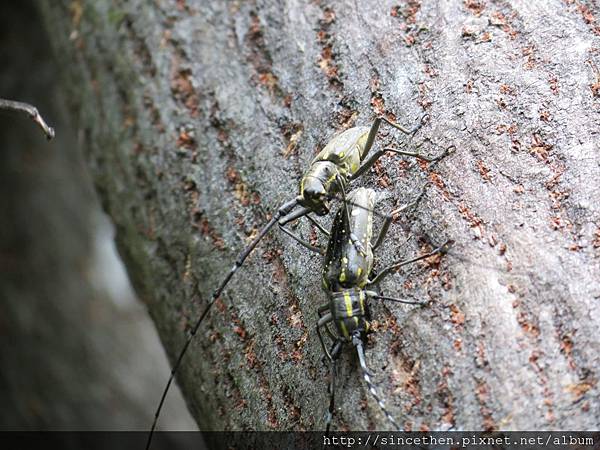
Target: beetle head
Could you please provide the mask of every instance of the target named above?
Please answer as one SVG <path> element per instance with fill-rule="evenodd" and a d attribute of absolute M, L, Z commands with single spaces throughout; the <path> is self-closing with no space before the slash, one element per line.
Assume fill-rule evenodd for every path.
<path fill-rule="evenodd" d="M 302 199 L 300 202 L 302 206 L 309 208 L 318 215 L 322 216 L 328 214 L 330 208 L 329 201 L 329 197 L 325 187 L 322 181 L 315 177 L 309 176 L 304 179 L 301 195 Z"/>

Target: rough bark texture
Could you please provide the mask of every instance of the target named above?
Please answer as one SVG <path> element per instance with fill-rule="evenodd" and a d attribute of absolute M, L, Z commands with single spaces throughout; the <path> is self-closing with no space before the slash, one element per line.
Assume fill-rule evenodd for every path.
<path fill-rule="evenodd" d="M 145 430 L 151 422 L 154 394 L 163 384 L 167 364 L 156 335 L 142 305 L 136 302 L 111 244 L 110 225 L 102 213 L 78 147 L 76 136 L 67 117 L 48 40 L 32 2 L 2 2 L 0 10 L 0 96 L 32 102 L 60 132 L 54 141 L 47 142 L 41 130 L 24 114 L 0 113 L 0 396 L 0 430 Z M 164 419 L 178 429 L 195 429 L 180 395 L 175 392 Z"/>
<path fill-rule="evenodd" d="M 336 132 L 355 124 L 369 124 L 377 113 L 385 113 L 410 126 L 426 111 L 431 118 L 415 140 L 431 139 L 422 149 L 431 154 L 452 143 L 458 149 L 433 169 L 411 160 L 388 156 L 357 183 L 390 193 L 382 211 L 412 199 L 428 180 L 432 183 L 419 207 L 395 223 L 375 265 L 413 256 L 431 244 L 455 239 L 454 250 L 437 265 L 411 267 L 382 284 L 385 294 L 432 301 L 428 308 L 373 304 L 377 325 L 367 350 L 368 362 L 392 413 L 406 429 L 597 429 L 600 425 L 599 373 L 600 269 L 599 155 L 594 138 L 598 122 L 600 83 L 595 63 L 600 57 L 596 7 L 579 1 L 408 1 L 356 1 L 144 2 L 140 0 L 103 2 L 78 0 L 40 3 L 69 81 L 69 93 L 103 204 L 117 225 L 119 247 L 138 292 L 147 305 L 169 354 L 174 358 L 212 291 L 231 265 L 236 255 L 279 204 L 296 194 L 299 178 L 313 156 Z M 203 429 L 320 429 L 327 404 L 327 371 L 314 329 L 318 307 L 326 298 L 320 287 L 321 260 L 274 232 L 264 240 L 228 288 L 191 347 L 178 378 L 193 413 Z M 347 352 L 340 365 L 335 429 L 386 429 L 388 425 L 364 386 L 354 354 Z M 398 142 L 403 138 L 391 131 L 382 141 Z M 297 229 L 308 236 L 311 228 L 304 223 Z"/>

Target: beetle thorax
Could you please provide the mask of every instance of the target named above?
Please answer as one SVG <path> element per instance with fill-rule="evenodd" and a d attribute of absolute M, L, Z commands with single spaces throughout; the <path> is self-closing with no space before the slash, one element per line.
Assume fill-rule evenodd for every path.
<path fill-rule="evenodd" d="M 340 336 L 349 340 L 356 331 L 363 333 L 369 331 L 369 323 L 370 315 L 368 309 L 366 290 L 352 288 L 330 293 L 330 311 L 333 317 L 336 328 Z"/>

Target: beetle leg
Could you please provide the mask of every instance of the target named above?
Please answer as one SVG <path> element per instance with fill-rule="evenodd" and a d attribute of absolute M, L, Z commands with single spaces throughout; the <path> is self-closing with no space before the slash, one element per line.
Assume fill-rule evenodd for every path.
<path fill-rule="evenodd" d="M 316 226 L 318 230 L 322 232 L 325 236 L 330 237 L 330 232 L 325 229 L 318 221 L 309 214 L 308 215 L 307 213 L 306 218 L 310 221 Z"/>
<path fill-rule="evenodd" d="M 299 218 L 306 215 L 310 212 L 311 212 L 311 209 L 306 207 L 302 207 L 302 208 L 284 215 L 279 217 L 281 217 L 278 222 L 280 226 L 282 226 Z"/>
<path fill-rule="evenodd" d="M 381 229 L 376 240 L 375 244 L 372 246 L 373 250 L 379 247 L 382 243 L 387 233 L 392 220 L 394 216 L 411 207 L 416 207 L 421 200 L 424 195 L 426 190 L 430 183 L 426 183 L 416 199 L 410 203 L 403 205 L 387 214 L 385 218 Z"/>
<path fill-rule="evenodd" d="M 440 155 L 435 157 L 431 157 L 425 156 L 418 151 L 417 152 L 409 152 L 401 150 L 396 149 L 392 147 L 387 147 L 382 150 L 384 152 L 389 151 L 398 154 L 406 156 L 411 156 L 420 159 L 424 160 L 431 163 L 436 162 L 446 157 L 450 153 L 450 149 L 455 148 L 455 146 L 451 145 L 444 150 Z M 423 146 L 423 141 L 414 147 L 418 150 Z"/>
<path fill-rule="evenodd" d="M 330 361 L 332 360 L 332 355 L 326 347 L 321 333 L 320 328 L 325 327 L 329 323 L 333 321 L 333 317 L 331 313 L 327 313 L 319 319 L 316 328 L 317 333 L 323 350 L 325 354 Z"/>
<path fill-rule="evenodd" d="M 311 251 L 319 254 L 323 256 L 325 255 L 325 249 L 319 246 L 314 246 L 291 231 L 283 225 L 279 224 L 279 227 L 282 231 L 295 240 L 300 244 L 306 248 Z"/>
<path fill-rule="evenodd" d="M 388 119 L 384 116 L 381 116 L 380 119 L 384 121 L 388 124 L 404 133 L 408 135 L 414 135 L 425 123 L 429 117 L 429 114 L 424 114 L 421 118 L 419 122 L 413 129 L 409 130 L 398 124 Z"/>
<path fill-rule="evenodd" d="M 387 152 L 390 152 L 401 155 L 414 157 L 431 163 L 436 163 L 450 154 L 450 150 L 456 146 L 452 145 L 447 148 L 438 157 L 430 157 L 423 155 L 417 151 L 418 152 L 409 152 L 391 147 L 387 147 L 381 150 L 379 150 L 372 155 L 365 161 L 361 165 L 355 173 L 349 177 L 349 182 L 359 177 L 372 167 L 377 160 Z M 424 144 L 422 142 L 416 146 L 417 150 Z"/>
<path fill-rule="evenodd" d="M 437 254 L 442 253 L 446 253 L 449 249 L 453 241 L 446 241 L 446 242 L 431 252 L 427 254 L 407 260 L 401 261 L 390 265 L 381 270 L 377 276 L 372 280 L 367 283 L 368 286 L 376 285 L 381 282 L 384 278 L 392 272 L 401 267 L 410 264 L 430 257 Z"/>
<path fill-rule="evenodd" d="M 428 159 L 415 152 L 408 152 L 399 150 L 394 148 L 389 147 L 382 150 L 379 150 L 372 155 L 365 161 L 361 165 L 357 171 L 350 177 L 350 181 L 351 181 L 359 177 L 372 167 L 378 159 L 380 159 L 387 151 L 407 156 L 411 156 L 415 157 L 429 161 L 434 161 Z"/>
<path fill-rule="evenodd" d="M 422 126 L 430 115 L 426 114 L 420 118 L 420 120 L 418 125 L 414 129 L 410 130 L 396 123 L 391 121 L 384 116 L 380 116 L 375 119 L 370 129 L 363 153 L 362 152 L 361 159 L 363 159 L 367 155 L 372 147 L 378 131 L 382 120 L 404 133 L 404 134 L 411 135 L 415 134 Z"/>
<path fill-rule="evenodd" d="M 399 299 L 399 298 L 384 296 L 380 295 L 375 292 L 371 291 L 366 291 L 366 295 L 370 298 L 378 299 L 379 300 L 390 301 L 398 303 L 414 305 L 418 305 L 422 306 L 427 305 L 427 302 L 412 301 Z"/>

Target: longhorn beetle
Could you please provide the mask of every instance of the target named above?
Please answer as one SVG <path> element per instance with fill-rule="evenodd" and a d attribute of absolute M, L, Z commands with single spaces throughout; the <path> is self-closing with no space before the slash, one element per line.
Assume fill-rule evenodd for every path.
<path fill-rule="evenodd" d="M 415 157 L 430 162 L 437 161 L 447 154 L 447 150 L 440 156 L 433 158 L 426 157 L 416 152 L 409 152 L 389 147 L 377 151 L 367 158 L 368 154 L 372 147 L 381 123 L 383 121 L 407 135 L 414 135 L 423 124 L 428 115 L 424 115 L 417 126 L 411 130 L 393 122 L 382 116 L 375 119 L 371 127 L 353 127 L 335 136 L 316 156 L 300 181 L 300 194 L 295 198 L 283 204 L 253 240 L 238 256 L 232 268 L 214 291 L 207 305 L 192 329 L 174 365 L 158 405 L 147 442 L 146 449 L 150 447 L 151 441 L 164 400 L 178 368 L 193 338 L 196 334 L 201 324 L 213 305 L 233 276 L 260 241 L 276 223 L 285 230 L 284 224 L 313 212 L 321 217 L 329 212 L 329 202 L 340 193 L 344 201 L 346 185 L 367 171 L 386 152 Z M 358 251 L 364 254 L 364 250 L 354 234 L 351 239 Z"/>
<path fill-rule="evenodd" d="M 326 432 L 329 433 L 334 410 L 335 390 L 336 364 L 344 345 L 350 344 L 356 348 L 364 379 L 370 392 L 388 419 L 397 431 L 402 431 L 398 424 L 387 410 L 383 400 L 378 394 L 371 380 L 364 353 L 363 346 L 370 328 L 371 317 L 368 300 L 373 299 L 385 300 L 414 305 L 423 305 L 424 303 L 403 300 L 380 295 L 372 289 L 376 286 L 388 275 L 400 267 L 428 258 L 439 253 L 446 253 L 452 241 L 447 242 L 427 254 L 407 260 L 394 263 L 381 270 L 377 276 L 371 278 L 374 260 L 373 253 L 382 243 L 393 217 L 408 207 L 417 204 L 424 193 L 424 189 L 416 200 L 393 211 L 386 216 L 375 243 L 371 242 L 373 234 L 373 213 L 378 194 L 373 189 L 359 188 L 347 195 L 348 202 L 340 207 L 333 221 L 324 261 L 322 276 L 322 285 L 329 298 L 329 302 L 318 308 L 319 320 L 316 326 L 317 334 L 324 352 L 331 364 L 330 401 L 326 422 Z M 326 331 L 332 342 L 332 348 L 328 350 L 321 329 Z M 357 236 L 364 252 L 357 248 L 350 239 L 351 235 Z M 322 254 L 322 249 L 313 246 L 312 250 Z"/>
<path fill-rule="evenodd" d="M 408 260 L 394 263 L 381 270 L 378 275 L 371 279 L 373 264 L 373 251 L 380 246 L 388 230 L 392 217 L 410 205 L 397 209 L 387 216 L 374 244 L 370 243 L 373 233 L 373 216 L 372 211 L 376 201 L 376 193 L 370 189 L 359 188 L 349 196 L 352 202 L 356 204 L 348 215 L 344 210 L 348 207 L 344 204 L 335 216 L 324 264 L 322 278 L 323 288 L 328 292 L 329 302 L 317 309 L 320 317 L 316 328 L 323 350 L 331 363 L 330 402 L 325 431 L 329 432 L 334 411 L 336 362 L 345 344 L 351 344 L 356 348 L 365 383 L 386 417 L 398 431 L 402 431 L 385 407 L 384 401 L 378 394 L 371 381 L 365 358 L 363 346 L 369 327 L 371 317 L 368 303 L 368 299 L 386 300 L 401 303 L 419 305 L 423 303 L 382 296 L 372 289 L 376 286 L 388 275 L 400 267 L 447 251 L 450 244 L 450 240 L 427 254 Z M 350 234 L 358 235 L 365 253 L 361 254 L 350 242 L 348 238 Z M 334 343 L 329 351 L 326 346 L 320 329 L 325 329 Z M 334 324 L 334 331 L 329 327 Z M 419 201 L 420 197 L 414 203 Z"/>

